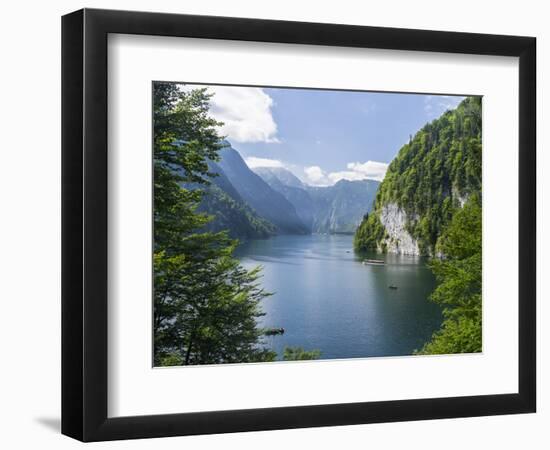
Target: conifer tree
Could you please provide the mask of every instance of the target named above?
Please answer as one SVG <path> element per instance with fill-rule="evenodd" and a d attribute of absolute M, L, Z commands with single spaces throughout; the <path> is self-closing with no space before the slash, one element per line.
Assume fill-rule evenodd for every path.
<path fill-rule="evenodd" d="M 269 361 L 275 358 L 274 353 L 262 347 L 262 331 L 257 325 L 257 319 L 263 315 L 259 304 L 268 294 L 259 285 L 260 269 L 245 270 L 232 255 L 237 242 L 229 238 L 226 232 L 208 232 L 203 228 L 212 218 L 197 211 L 202 194 L 200 189 L 192 190 L 183 187 L 188 183 L 207 185 L 209 178 L 216 175 L 209 172 L 208 160 L 216 161 L 223 144 L 216 128 L 221 125 L 208 115 L 209 96 L 204 88 L 182 92 L 174 83 L 153 83 L 154 135 L 153 139 L 154 165 L 154 255 L 153 259 L 154 281 L 154 363 L 161 366 L 170 365 L 205 364 L 259 361 Z"/>

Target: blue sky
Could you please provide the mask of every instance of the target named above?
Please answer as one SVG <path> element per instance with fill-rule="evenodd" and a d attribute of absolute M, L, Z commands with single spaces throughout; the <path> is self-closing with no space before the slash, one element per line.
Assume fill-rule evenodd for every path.
<path fill-rule="evenodd" d="M 299 89 L 210 86 L 209 90 L 214 93 L 211 102 L 211 115 L 225 123 L 221 131 L 252 168 L 266 166 L 287 168 L 309 185 L 330 185 L 341 179 L 382 179 L 388 163 L 395 157 L 401 146 L 425 124 L 441 115 L 445 110 L 455 108 L 464 97 L 452 96 Z"/>

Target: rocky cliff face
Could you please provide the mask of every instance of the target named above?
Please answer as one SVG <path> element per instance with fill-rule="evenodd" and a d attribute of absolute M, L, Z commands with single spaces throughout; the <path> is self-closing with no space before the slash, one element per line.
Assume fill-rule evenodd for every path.
<path fill-rule="evenodd" d="M 439 241 L 445 229 L 471 196 L 481 196 L 481 170 L 482 150 L 481 97 L 467 97 L 456 109 L 447 111 L 438 118 L 428 123 L 411 138 L 400 150 L 389 166 L 384 179 L 379 188 L 372 213 L 366 214 L 355 235 L 354 245 L 357 250 L 379 251 L 402 254 L 436 256 L 440 254 Z"/>
<path fill-rule="evenodd" d="M 386 251 L 391 253 L 409 255 L 420 255 L 420 251 L 418 243 L 409 233 L 406 228 L 407 220 L 407 214 L 393 202 L 383 206 L 380 213 L 380 220 L 386 231 L 387 237 L 381 242 L 385 245 Z M 381 251 L 382 247 L 380 244 L 378 251 Z"/>

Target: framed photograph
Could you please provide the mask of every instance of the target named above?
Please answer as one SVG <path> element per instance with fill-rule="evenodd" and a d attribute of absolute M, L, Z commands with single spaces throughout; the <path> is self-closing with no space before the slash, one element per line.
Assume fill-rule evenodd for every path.
<path fill-rule="evenodd" d="M 536 412 L 535 296 L 536 176 L 535 38 L 341 25 L 83 9 L 62 18 L 62 260 L 62 433 L 83 441 L 93 441 Z"/>

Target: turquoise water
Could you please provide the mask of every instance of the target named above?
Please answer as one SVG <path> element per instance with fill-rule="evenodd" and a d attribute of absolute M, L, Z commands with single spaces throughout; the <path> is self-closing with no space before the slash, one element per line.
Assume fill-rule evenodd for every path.
<path fill-rule="evenodd" d="M 261 320 L 262 327 L 284 327 L 285 334 L 265 338 L 266 345 L 281 354 L 285 346 L 299 346 L 307 350 L 316 349 L 321 350 L 321 359 L 409 355 L 424 344 L 440 326 L 442 319 L 440 307 L 427 299 L 435 287 L 435 281 L 423 258 L 392 255 L 356 255 L 353 250 L 353 235 L 310 235 L 306 236 L 278 236 L 270 239 L 249 241 L 239 246 L 235 253 L 243 266 L 249 268 L 259 265 L 263 267 L 262 287 L 275 294 L 262 302 L 265 315 Z M 385 266 L 362 265 L 361 261 L 367 256 L 386 260 Z M 398 289 L 388 289 L 392 284 Z"/>

